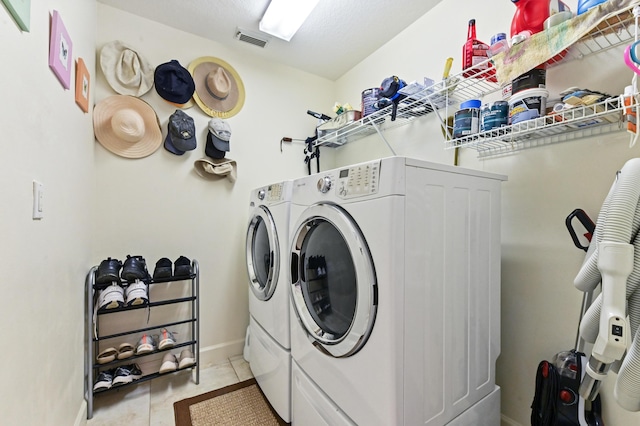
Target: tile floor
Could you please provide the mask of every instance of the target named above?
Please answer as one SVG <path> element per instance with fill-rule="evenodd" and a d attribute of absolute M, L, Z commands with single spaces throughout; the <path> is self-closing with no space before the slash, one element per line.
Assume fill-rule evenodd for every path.
<path fill-rule="evenodd" d="M 133 426 L 171 426 L 175 425 L 173 406 L 174 402 L 233 384 L 253 377 L 248 363 L 243 359 L 242 355 L 238 355 L 221 364 L 201 366 L 199 385 L 195 384 L 191 371 L 185 371 L 172 374 L 115 391 L 111 391 L 100 395 L 94 399 L 94 405 L 93 418 L 87 421 L 87 426 L 118 426 L 122 425 Z"/>

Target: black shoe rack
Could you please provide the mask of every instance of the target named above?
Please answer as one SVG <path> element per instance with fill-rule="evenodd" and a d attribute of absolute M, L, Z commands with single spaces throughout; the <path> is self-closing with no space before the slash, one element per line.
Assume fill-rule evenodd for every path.
<path fill-rule="evenodd" d="M 87 345 L 85 353 L 85 394 L 87 402 L 87 419 L 92 419 L 94 398 L 98 395 L 186 370 L 192 370 L 195 383 L 199 384 L 199 263 L 194 259 L 191 263 L 191 274 L 187 277 L 183 276 L 144 280 L 148 285 L 148 303 L 140 305 L 110 309 L 100 312 L 95 310 L 99 298 L 100 290 L 96 288 L 95 283 L 98 266 L 92 267 L 86 278 L 86 341 Z M 93 390 L 94 384 L 100 372 L 128 364 L 137 363 L 143 358 L 166 353 L 181 348 L 190 348 L 195 360 L 193 365 L 167 373 L 159 374 L 160 360 L 156 372 L 146 374 L 130 383 L 113 386 L 107 389 Z M 158 349 L 146 354 L 135 354 L 136 343 L 142 334 L 160 334 L 160 330 L 165 328 L 171 331 L 170 327 L 181 327 L 190 330 L 186 339 L 182 333 L 176 338 L 177 342 L 170 348 Z M 162 323 L 139 327 L 119 326 L 127 322 L 115 318 L 131 311 L 144 309 L 148 310 L 147 325 L 154 310 L 166 305 L 176 305 L 176 315 L 168 322 L 164 322 L 170 315 L 164 314 Z M 134 347 L 134 355 L 125 359 L 120 359 L 100 364 L 96 359 L 101 347 L 108 340 L 108 347 L 118 347 L 118 343 L 132 343 Z M 154 285 L 168 282 L 172 286 L 180 285 L 187 286 L 183 289 L 187 296 L 175 298 L 154 300 Z M 101 326 L 112 320 L 118 324 L 116 332 L 100 333 Z M 123 280 L 123 285 L 129 284 Z"/>

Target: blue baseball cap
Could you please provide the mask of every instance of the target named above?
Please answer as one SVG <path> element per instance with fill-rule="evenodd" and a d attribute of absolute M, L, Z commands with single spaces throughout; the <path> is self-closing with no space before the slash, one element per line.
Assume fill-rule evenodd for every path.
<path fill-rule="evenodd" d="M 195 127 L 194 120 L 181 110 L 177 110 L 169 117 L 168 132 L 164 144 L 165 149 L 174 154 L 178 155 L 182 155 L 187 151 L 194 150 L 197 145 L 195 133 Z"/>

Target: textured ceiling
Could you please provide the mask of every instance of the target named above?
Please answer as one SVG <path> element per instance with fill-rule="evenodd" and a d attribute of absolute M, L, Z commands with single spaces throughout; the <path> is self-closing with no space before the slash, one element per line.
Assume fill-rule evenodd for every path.
<path fill-rule="evenodd" d="M 102 3 L 190 33 L 222 43 L 232 43 L 246 53 L 291 66 L 333 80 L 337 79 L 428 11 L 442 0 L 321 0 L 310 16 L 289 43 L 258 31 L 258 24 L 270 0 L 98 0 Z M 269 38 L 269 43 L 263 48 L 239 41 L 235 37 L 238 27 L 262 38 Z"/>

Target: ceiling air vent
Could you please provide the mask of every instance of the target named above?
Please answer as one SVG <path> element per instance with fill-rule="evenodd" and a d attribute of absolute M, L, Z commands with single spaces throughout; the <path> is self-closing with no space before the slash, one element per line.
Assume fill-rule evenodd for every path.
<path fill-rule="evenodd" d="M 263 48 L 268 44 L 269 40 L 268 38 L 262 38 L 258 35 L 250 32 L 246 30 L 238 28 L 236 32 L 236 39 Z"/>

